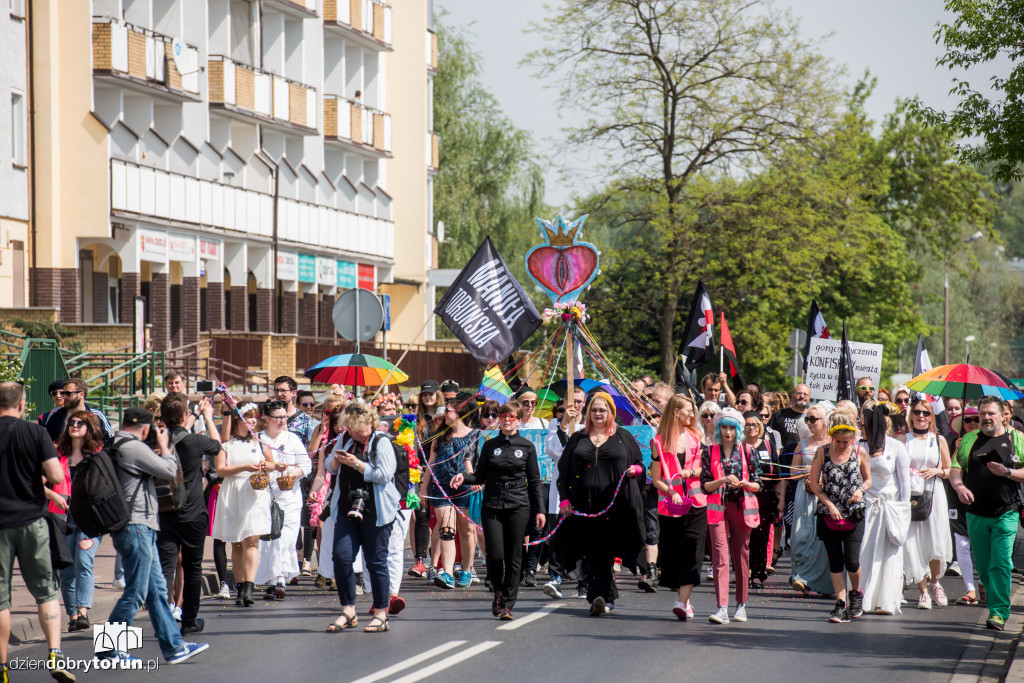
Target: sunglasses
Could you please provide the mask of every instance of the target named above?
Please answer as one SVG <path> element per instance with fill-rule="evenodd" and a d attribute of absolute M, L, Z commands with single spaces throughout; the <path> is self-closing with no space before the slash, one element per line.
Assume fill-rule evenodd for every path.
<path fill-rule="evenodd" d="M 487 413 L 481 413 L 482 417 L 486 418 L 487 419 L 497 419 L 500 415 L 496 412 L 491 412 Z"/>
<path fill-rule="evenodd" d="M 80 427 L 87 427 L 87 423 L 85 421 L 78 419 L 73 419 L 68 421 L 68 429 L 76 429 Z"/>
<path fill-rule="evenodd" d="M 499 419 L 508 420 L 515 420 L 519 419 L 517 415 L 513 413 L 504 413 L 506 414 L 498 415 Z"/>
<path fill-rule="evenodd" d="M 873 391 L 876 387 L 869 385 L 863 385 L 857 387 L 857 390 L 869 391 Z"/>
<path fill-rule="evenodd" d="M 980 418 L 976 416 L 972 416 L 974 417 L 965 417 L 963 420 L 964 423 L 978 423 L 980 422 Z"/>
<path fill-rule="evenodd" d="M 804 418 L 804 420 L 806 424 L 814 424 L 821 420 L 818 418 L 813 416 L 809 416 Z"/>
<path fill-rule="evenodd" d="M 910 401 L 908 398 L 903 398 L 901 399 L 897 399 L 896 398 L 895 403 L 899 405 L 909 405 Z"/>
<path fill-rule="evenodd" d="M 931 415 L 932 414 L 928 411 L 924 410 L 915 410 L 911 412 L 913 416 L 923 417 L 927 417 Z"/>
<path fill-rule="evenodd" d="M 65 391 L 63 390 L 58 393 L 63 396 L 72 396 L 78 394 L 85 393 L 81 391 Z"/>
<path fill-rule="evenodd" d="M 552 412 L 556 415 L 560 415 L 564 414 L 565 410 L 564 408 L 560 408 L 555 410 Z"/>
<path fill-rule="evenodd" d="M 736 400 L 737 405 L 749 405 L 750 401 L 746 399 Z"/>
<path fill-rule="evenodd" d="M 701 415 L 702 419 L 711 419 L 714 417 L 714 413 L 705 413 Z"/>
<path fill-rule="evenodd" d="M 751 423 L 743 425 L 745 429 L 758 430 L 761 428 L 761 425 L 756 423 Z"/>
<path fill-rule="evenodd" d="M 313 402 L 302 402 L 300 405 L 303 407 L 315 407 L 317 403 Z"/>
<path fill-rule="evenodd" d="M 58 390 L 56 390 L 48 393 L 52 397 L 56 397 L 62 395 L 62 391 Z"/>
<path fill-rule="evenodd" d="M 767 421 L 769 419 L 770 415 L 768 414 L 761 414 L 761 418 L 763 421 Z"/>
<path fill-rule="evenodd" d="M 536 405 L 537 401 L 535 400 L 521 400 L 520 403 L 525 406 L 532 406 Z"/>

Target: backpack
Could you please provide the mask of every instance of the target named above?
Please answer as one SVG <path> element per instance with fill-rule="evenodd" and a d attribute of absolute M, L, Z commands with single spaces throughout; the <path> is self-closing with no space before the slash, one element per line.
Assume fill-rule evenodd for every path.
<path fill-rule="evenodd" d="M 85 454 L 76 469 L 71 491 L 70 512 L 78 528 L 89 537 L 96 537 L 120 530 L 128 524 L 137 496 L 145 481 L 141 477 L 129 502 L 125 500 L 117 474 L 118 464 L 118 448 L 132 437 L 122 437 L 93 454 Z"/>
<path fill-rule="evenodd" d="M 184 506 L 188 493 L 184 480 L 183 471 L 175 447 L 182 439 L 189 435 L 189 430 L 184 430 L 170 439 L 169 446 L 177 461 L 176 472 L 173 479 L 154 478 L 155 491 L 157 496 L 159 513 L 169 513 L 178 511 Z"/>
<path fill-rule="evenodd" d="M 400 501 L 404 501 L 410 486 L 410 469 L 407 451 L 402 447 L 396 444 L 390 434 L 377 431 L 371 438 L 368 449 L 368 453 L 375 453 L 376 446 L 380 437 L 386 439 L 391 446 L 395 456 L 396 462 L 396 468 L 393 480 L 400 497 Z"/>

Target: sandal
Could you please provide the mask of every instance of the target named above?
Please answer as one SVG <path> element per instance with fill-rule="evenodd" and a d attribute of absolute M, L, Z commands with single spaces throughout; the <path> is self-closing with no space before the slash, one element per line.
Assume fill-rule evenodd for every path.
<path fill-rule="evenodd" d="M 968 594 L 966 594 L 956 599 L 955 603 L 963 605 L 979 605 L 979 599 Z"/>
<path fill-rule="evenodd" d="M 336 622 L 330 623 L 324 631 L 328 633 L 339 633 L 348 629 L 355 629 L 358 625 L 358 618 L 355 616 L 349 616 L 343 614 L 341 618 L 345 620 L 344 623 L 340 624 Z"/>
<path fill-rule="evenodd" d="M 365 633 L 381 633 L 389 630 L 389 619 L 376 616 L 371 620 L 370 624 L 363 628 Z M 376 626 L 374 622 L 377 622 Z"/>

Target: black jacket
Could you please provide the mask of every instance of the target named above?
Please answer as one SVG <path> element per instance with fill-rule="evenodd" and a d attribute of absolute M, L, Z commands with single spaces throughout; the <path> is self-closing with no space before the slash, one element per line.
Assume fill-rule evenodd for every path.
<path fill-rule="evenodd" d="M 494 509 L 515 509 L 529 507 L 532 515 L 542 512 L 546 509 L 542 496 L 538 457 L 533 443 L 516 433 L 510 437 L 500 434 L 484 443 L 474 473 L 465 473 L 464 478 L 467 484 L 484 484 L 482 506 Z"/>

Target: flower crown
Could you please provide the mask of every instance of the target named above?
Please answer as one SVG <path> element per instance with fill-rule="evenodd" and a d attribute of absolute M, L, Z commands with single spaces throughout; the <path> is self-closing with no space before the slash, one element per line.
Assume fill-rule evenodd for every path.
<path fill-rule="evenodd" d="M 839 424 L 832 427 L 828 430 L 828 435 L 831 436 L 835 435 L 836 433 L 845 431 L 856 432 L 856 428 L 852 426 L 843 424 Z"/>
<path fill-rule="evenodd" d="M 372 407 L 377 408 L 383 405 L 388 404 L 400 405 L 401 401 L 395 394 L 389 393 L 385 393 L 372 401 Z"/>

